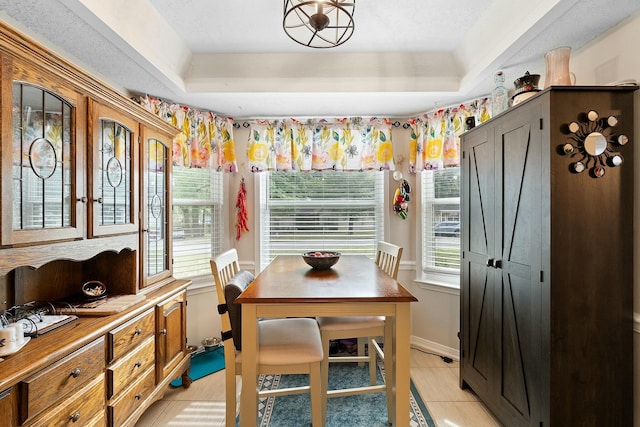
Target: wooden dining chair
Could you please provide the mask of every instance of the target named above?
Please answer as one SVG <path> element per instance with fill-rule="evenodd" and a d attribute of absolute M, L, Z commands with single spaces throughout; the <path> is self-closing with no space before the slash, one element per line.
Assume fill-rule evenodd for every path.
<path fill-rule="evenodd" d="M 339 396 L 387 391 L 386 384 L 392 383 L 393 367 L 393 359 L 391 355 L 391 349 L 393 337 L 393 326 L 382 316 L 342 317 L 317 317 L 321 333 L 324 356 L 322 369 L 323 379 L 323 411 L 326 411 L 327 398 Z M 369 366 L 370 386 L 362 387 L 341 390 L 328 390 L 328 371 L 330 362 L 367 362 Z M 396 280 L 403 248 L 380 240 L 377 245 L 376 264 L 386 273 Z M 358 338 L 358 352 L 356 356 L 329 356 L 329 349 L 331 340 L 348 339 L 351 338 Z M 377 356 L 383 360 L 386 379 L 385 384 L 377 385 Z M 391 394 L 387 393 L 388 420 L 390 424 L 393 418 Z M 376 340 L 378 336 L 383 336 L 385 345 L 381 348 Z M 368 356 L 364 351 L 364 344 L 368 338 Z"/>
<path fill-rule="evenodd" d="M 316 427 L 325 425 L 322 408 L 321 363 L 323 359 L 321 337 L 316 320 L 307 318 L 263 319 L 258 324 L 257 374 L 309 374 L 309 386 L 264 391 L 260 391 L 258 396 L 263 397 L 306 393 L 310 393 L 312 425 Z M 221 254 L 210 261 L 219 302 L 218 311 L 221 316 L 225 363 L 226 427 L 235 427 L 237 406 L 236 375 L 241 375 L 241 304 L 234 304 L 235 300 L 254 279 L 254 275 L 245 270 L 240 270 L 236 250 L 232 249 Z"/>

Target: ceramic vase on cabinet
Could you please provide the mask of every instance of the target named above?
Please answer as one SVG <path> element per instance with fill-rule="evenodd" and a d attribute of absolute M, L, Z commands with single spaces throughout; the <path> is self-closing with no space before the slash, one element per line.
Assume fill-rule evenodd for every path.
<path fill-rule="evenodd" d="M 569 65 L 571 51 L 571 47 L 561 47 L 548 51 L 545 55 L 546 72 L 544 89 L 552 86 L 570 86 L 575 84 L 575 75 L 570 72 Z"/>

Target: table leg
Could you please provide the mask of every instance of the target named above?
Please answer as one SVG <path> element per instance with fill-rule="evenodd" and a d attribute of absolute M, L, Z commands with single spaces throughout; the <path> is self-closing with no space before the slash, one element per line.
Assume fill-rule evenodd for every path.
<path fill-rule="evenodd" d="M 242 389 L 240 399 L 240 424 L 244 427 L 255 427 L 257 420 L 258 394 L 257 391 L 257 347 L 258 343 L 256 306 L 253 304 L 242 304 L 242 364 L 241 368 L 242 378 Z"/>
<path fill-rule="evenodd" d="M 395 373 L 394 377 L 395 385 L 395 421 L 394 426 L 409 426 L 409 421 L 410 407 L 409 403 L 410 399 L 410 303 L 398 303 L 396 306 L 395 329 L 394 337 Z"/>
<path fill-rule="evenodd" d="M 391 316 L 386 316 L 384 330 L 385 344 L 383 348 L 385 365 L 385 383 L 388 385 L 386 391 L 386 396 L 388 412 L 388 422 L 392 425 L 395 419 L 395 380 L 394 376 L 395 372 L 394 339 L 394 331 L 395 317 Z"/>

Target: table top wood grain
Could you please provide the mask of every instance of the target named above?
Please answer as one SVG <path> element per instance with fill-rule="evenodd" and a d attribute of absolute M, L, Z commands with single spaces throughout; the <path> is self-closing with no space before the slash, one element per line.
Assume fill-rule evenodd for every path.
<path fill-rule="evenodd" d="M 388 302 L 393 303 L 418 301 L 414 296 L 395 280 L 380 269 L 373 260 L 364 255 L 342 255 L 338 262 L 331 268 L 326 270 L 315 270 L 306 264 L 300 255 L 282 255 L 276 257 L 255 279 L 252 283 L 235 301 L 241 304 L 304 303 L 325 303 L 348 302 L 352 303 L 369 302 Z"/>

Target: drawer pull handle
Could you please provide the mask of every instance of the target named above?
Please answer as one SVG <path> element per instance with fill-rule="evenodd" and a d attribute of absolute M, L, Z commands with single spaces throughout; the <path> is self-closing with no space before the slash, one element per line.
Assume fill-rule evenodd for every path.
<path fill-rule="evenodd" d="M 165 328 L 160 331 L 162 335 L 167 335 L 167 329 Z"/>
<path fill-rule="evenodd" d="M 143 397 L 142 393 L 139 393 L 135 395 L 135 399 L 138 400 L 142 399 L 142 395 Z"/>
<path fill-rule="evenodd" d="M 79 412 L 77 412 L 72 415 L 71 415 L 70 419 L 73 423 L 77 422 L 80 418 L 81 416 Z"/>
<path fill-rule="evenodd" d="M 142 362 L 141 361 L 138 361 L 135 363 L 135 367 L 138 368 L 142 366 Z"/>
<path fill-rule="evenodd" d="M 70 376 L 74 378 L 78 378 L 79 377 L 81 373 L 81 369 L 80 368 L 76 368 L 71 372 Z"/>
<path fill-rule="evenodd" d="M 134 332 L 134 335 L 140 335 L 142 334 L 142 330 L 140 328 L 136 328 Z"/>

